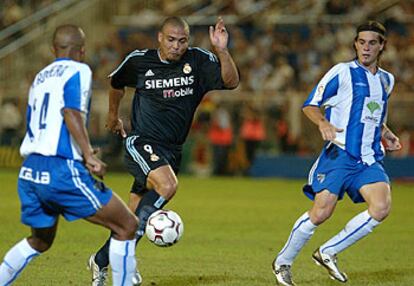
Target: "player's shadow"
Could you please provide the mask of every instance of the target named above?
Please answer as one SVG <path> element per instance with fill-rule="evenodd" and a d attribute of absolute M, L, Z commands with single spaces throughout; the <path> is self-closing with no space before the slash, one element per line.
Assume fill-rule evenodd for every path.
<path fill-rule="evenodd" d="M 393 282 L 397 284 L 394 285 L 398 285 L 397 283 L 402 283 L 403 281 L 407 281 L 410 279 L 403 279 L 406 277 L 413 276 L 413 272 L 411 271 L 414 269 L 406 268 L 397 268 L 395 269 L 389 268 L 386 269 L 373 271 L 359 271 L 351 272 L 349 276 L 355 277 L 355 278 L 359 277 L 363 278 L 363 280 L 367 282 L 372 281 L 380 281 L 384 283 L 387 282 Z"/>
<path fill-rule="evenodd" d="M 213 285 L 219 283 L 230 282 L 232 279 L 232 277 L 228 275 L 224 274 L 222 275 L 171 275 L 168 277 L 163 277 L 156 281 L 146 281 L 144 285 L 157 286 L 168 286 L 191 285 Z"/>
<path fill-rule="evenodd" d="M 353 271 L 347 272 L 348 278 L 348 282 L 349 286 L 373 285 L 377 282 L 381 282 L 381 284 L 390 283 L 386 285 L 412 285 L 410 284 L 404 284 L 404 281 L 412 281 L 407 277 L 413 276 L 412 269 L 406 268 L 400 268 L 398 269 L 387 269 L 372 271 Z M 329 279 L 326 272 L 323 279 L 318 275 L 318 277 L 295 282 L 310 286 L 331 286 L 338 285 L 338 282 L 333 280 Z"/>

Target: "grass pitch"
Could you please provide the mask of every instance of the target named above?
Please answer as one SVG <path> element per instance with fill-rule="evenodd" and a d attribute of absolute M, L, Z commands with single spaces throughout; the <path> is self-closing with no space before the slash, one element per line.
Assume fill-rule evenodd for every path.
<path fill-rule="evenodd" d="M 197 285 L 214 286 L 275 285 L 275 280 L 271 271 L 271 262 L 284 244 L 294 222 L 311 204 L 300 191 L 303 181 L 274 179 L 220 178 L 206 178 L 180 177 L 180 186 L 177 195 L 166 207 L 177 211 L 184 221 L 184 236 L 178 244 L 170 248 L 160 248 L 151 244 L 144 237 L 137 249 L 140 270 L 144 279 L 143 286 L 182 286 Z M 414 185 L 393 183 L 393 210 L 389 218 L 369 236 L 339 255 L 339 264 L 349 277 L 348 285 L 373 285 L 377 286 L 414 285 L 414 228 L 412 204 L 414 197 Z M 86 268 L 86 262 L 90 254 L 98 249 L 108 236 L 108 231 L 83 221 L 68 223 L 61 218 L 56 240 L 51 250 L 32 261 L 13 285 L 32 285 L 37 286 L 60 285 L 90 285 L 90 275 Z M 355 205 L 346 199 L 338 204 L 336 212 L 330 220 L 320 227 L 301 253 L 293 266 L 294 279 L 298 285 L 341 285 L 329 279 L 324 269 L 316 266 L 310 258 L 312 251 L 342 228 L 349 219 L 366 208 L 363 204 Z M 20 224 L 20 206 L 16 190 L 17 171 L 0 170 L 0 179 L 2 183 L 0 201 L 0 256 L 2 257 L 11 246 L 29 233 L 27 227 Z M 126 200 L 132 179 L 128 174 L 110 174 L 104 181 Z"/>

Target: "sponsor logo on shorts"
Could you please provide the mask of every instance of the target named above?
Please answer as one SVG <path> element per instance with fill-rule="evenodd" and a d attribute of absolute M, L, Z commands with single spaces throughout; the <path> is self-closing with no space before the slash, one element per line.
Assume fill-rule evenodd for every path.
<path fill-rule="evenodd" d="M 50 184 L 50 176 L 49 172 L 43 171 L 34 171 L 30 168 L 26 167 L 23 166 L 20 170 L 19 177 L 21 179 L 33 182 L 39 184 L 43 184 L 47 185 Z"/>
<path fill-rule="evenodd" d="M 150 160 L 154 162 L 158 161 L 160 159 L 159 156 L 158 156 L 155 154 L 151 154 L 150 156 Z"/>
<path fill-rule="evenodd" d="M 324 174 L 319 174 L 321 173 L 317 174 L 317 179 L 319 183 L 323 183 L 326 177 L 326 175 Z"/>

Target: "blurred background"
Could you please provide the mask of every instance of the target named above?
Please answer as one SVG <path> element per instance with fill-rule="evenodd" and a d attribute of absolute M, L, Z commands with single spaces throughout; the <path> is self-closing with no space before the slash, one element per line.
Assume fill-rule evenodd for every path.
<path fill-rule="evenodd" d="M 191 25 L 191 45 L 211 49 L 208 34 L 208 26 L 214 24 L 218 15 L 223 17 L 230 34 L 229 49 L 241 72 L 241 85 L 235 90 L 208 94 L 197 111 L 192 129 L 184 149 L 183 172 L 201 176 L 217 175 L 299 177 L 306 177 L 311 164 L 323 144 L 318 131 L 301 113 L 301 105 L 313 87 L 325 72 L 337 62 L 354 59 L 353 42 L 356 26 L 365 20 L 374 19 L 384 23 L 388 31 L 388 43 L 380 65 L 395 75 L 396 83 L 389 107 L 388 124 L 400 137 L 403 147 L 401 151 L 390 154 L 385 166 L 393 178 L 414 179 L 414 79 L 414 0 L 374 0 L 182 0 L 137 0 L 1 0 L 0 7 L 0 167 L 17 167 L 22 162 L 17 150 L 25 132 L 25 114 L 28 89 L 35 74 L 44 66 L 53 60 L 50 45 L 53 31 L 58 24 L 69 23 L 80 25 L 87 35 L 87 61 L 94 73 L 93 100 L 89 129 L 93 145 L 101 147 L 103 159 L 115 170 L 122 170 L 122 142 L 104 129 L 107 110 L 108 75 L 128 53 L 136 49 L 157 48 L 156 35 L 161 21 L 168 15 L 183 16 Z M 121 113 L 125 122 L 129 121 L 130 106 L 133 90 L 129 90 L 123 101 Z"/>

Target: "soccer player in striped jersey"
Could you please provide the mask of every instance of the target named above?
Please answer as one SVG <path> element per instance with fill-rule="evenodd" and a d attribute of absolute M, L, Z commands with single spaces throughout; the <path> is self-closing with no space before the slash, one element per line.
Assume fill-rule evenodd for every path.
<path fill-rule="evenodd" d="M 53 37 L 53 49 L 56 59 L 37 74 L 30 88 L 28 99 L 27 116 L 27 130 L 20 151 L 25 159 L 19 173 L 18 190 L 21 203 L 21 221 L 31 227 L 31 235 L 19 242 L 7 252 L 0 267 L 0 286 L 11 285 L 29 262 L 51 247 L 57 230 L 59 214 L 69 221 L 81 219 L 104 226 L 112 231 L 109 254 L 113 271 L 113 285 L 122 286 L 132 285 L 131 280 L 135 272 L 136 263 L 135 256 L 135 231 L 138 223 L 136 217 L 116 195 L 100 181 L 93 178 L 92 174 L 103 178 L 107 165 L 97 158 L 91 146 L 86 128 L 91 101 L 91 93 L 92 73 L 88 65 L 82 63 L 85 53 L 85 35 L 79 27 L 72 25 L 61 25 L 55 31 Z"/>
<path fill-rule="evenodd" d="M 385 141 L 385 148 L 389 151 L 399 150 L 401 146 L 398 137 L 385 125 L 388 101 L 394 86 L 394 75 L 379 67 L 379 59 L 386 46 L 386 31 L 382 24 L 375 21 L 370 21 L 361 25 L 357 28 L 354 46 L 356 57 L 353 61 L 337 64 L 327 72 L 310 94 L 303 106 L 304 113 L 318 127 L 323 140 L 327 141 L 319 157 L 311 169 L 308 183 L 304 188 L 304 192 L 313 202 L 313 206 L 296 221 L 286 243 L 273 262 L 273 269 L 279 284 L 286 285 L 295 285 L 292 280 L 291 265 L 300 251 L 313 234 L 316 228 L 332 215 L 338 200 L 342 199 L 346 192 L 354 203 L 366 202 L 367 209 L 350 220 L 340 232 L 322 245 L 313 253 L 312 257 L 316 263 L 326 268 L 331 278 L 341 282 L 347 282 L 347 275 L 338 269 L 337 258 L 338 254 L 367 235 L 386 218 L 390 211 L 391 203 L 390 182 L 382 164 L 385 153 L 381 140 Z"/>
<path fill-rule="evenodd" d="M 109 94 L 109 110 L 107 124 L 109 129 L 125 138 L 126 167 L 134 178 L 129 200 L 129 206 L 139 219 L 139 226 L 136 237 L 138 242 L 143 235 L 147 219 L 152 213 L 166 205 L 175 195 L 178 184 L 177 176 L 181 159 L 182 147 L 188 134 L 196 108 L 208 91 L 213 90 L 237 88 L 239 81 L 238 70 L 227 48 L 228 36 L 223 19 L 219 18 L 215 26 L 210 27 L 210 41 L 215 53 L 199 48 L 189 47 L 190 28 L 186 21 L 179 17 L 168 17 L 162 24 L 158 34 L 159 48 L 131 52 L 111 75 L 111 88 Z M 127 134 L 117 112 L 126 87 L 136 88 L 132 106 L 132 130 Z M 100 273 L 107 272 L 108 260 L 108 242 L 95 254 L 90 257 L 89 263 L 93 277 L 106 277 Z M 142 280 L 138 271 L 133 281 L 135 285 L 140 285 Z"/>

